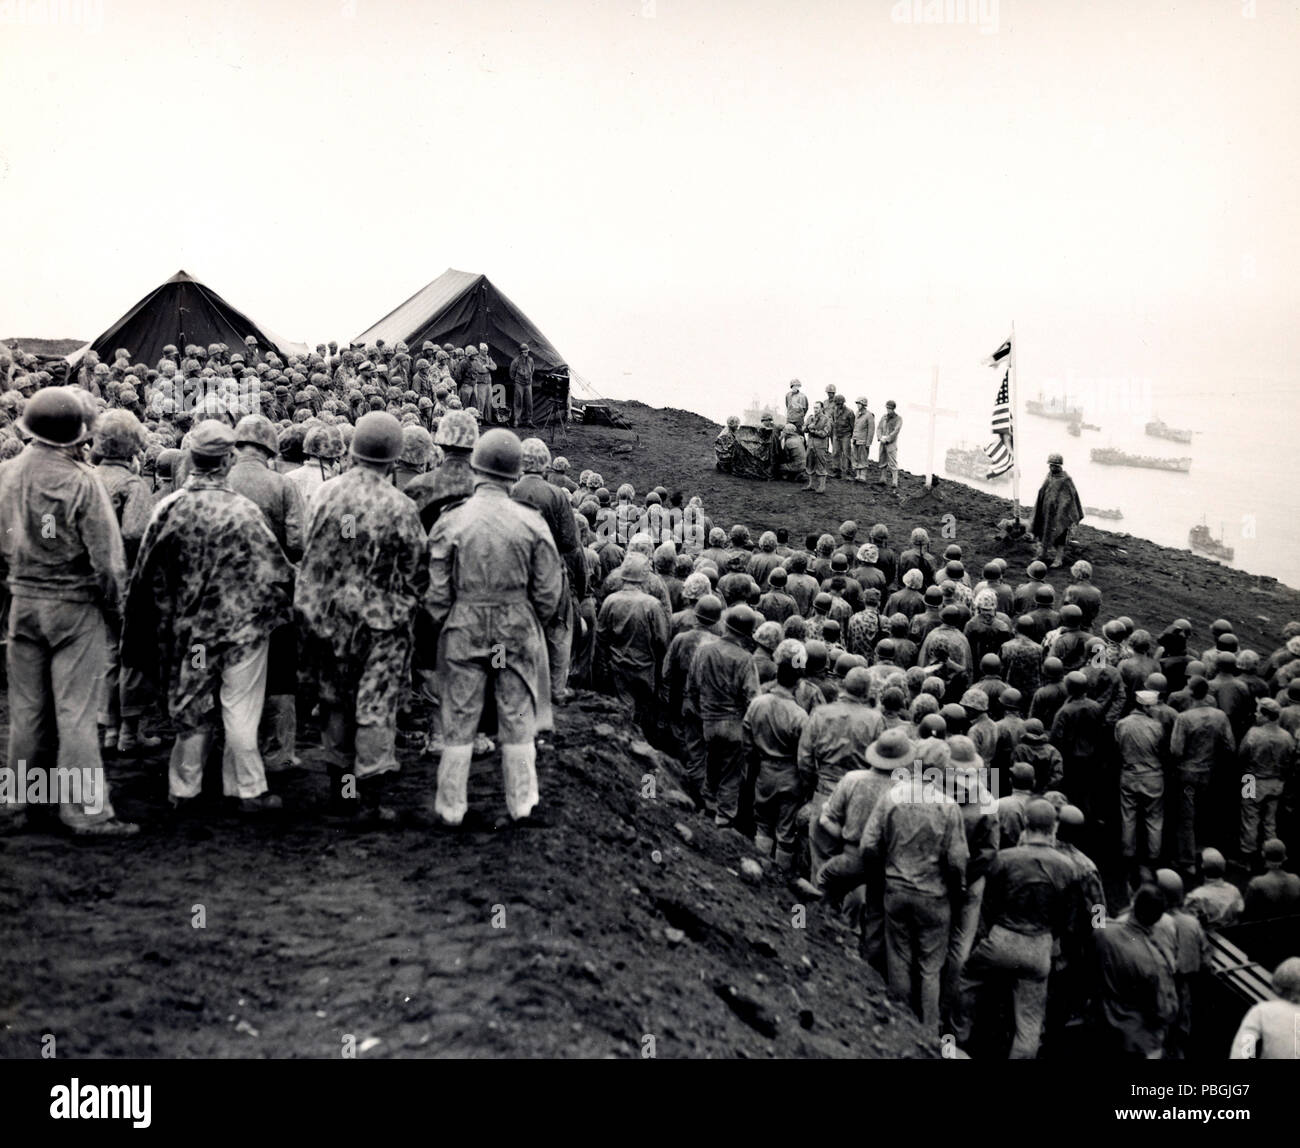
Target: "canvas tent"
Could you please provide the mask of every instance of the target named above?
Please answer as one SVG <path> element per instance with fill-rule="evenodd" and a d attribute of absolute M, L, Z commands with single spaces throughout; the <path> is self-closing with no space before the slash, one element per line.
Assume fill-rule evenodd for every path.
<path fill-rule="evenodd" d="M 493 374 L 494 401 L 509 409 L 514 395 L 508 368 L 523 342 L 529 345 L 534 361 L 534 417 L 538 424 L 569 417 L 569 369 L 562 356 L 532 321 L 484 275 L 449 269 L 356 338 L 353 343 L 371 345 L 381 338 L 390 346 L 404 340 L 413 359 L 419 359 L 424 341 L 457 346 L 486 342 L 497 367 Z"/>
<path fill-rule="evenodd" d="M 182 270 L 144 297 L 98 337 L 67 357 L 74 367 L 89 349 L 95 350 L 102 359 L 111 363 L 115 349 L 124 348 L 131 352 L 133 362 L 153 366 L 163 357 L 163 347 L 171 343 L 182 351 L 187 344 L 225 343 L 232 352 L 242 347 L 247 336 L 256 337 L 260 354 L 274 351 L 282 358 L 307 352 L 306 346 L 284 340 L 231 306 L 218 294 Z"/>

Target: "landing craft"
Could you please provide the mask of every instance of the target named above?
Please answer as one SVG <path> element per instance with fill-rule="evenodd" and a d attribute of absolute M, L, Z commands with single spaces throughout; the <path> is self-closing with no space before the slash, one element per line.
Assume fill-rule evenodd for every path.
<path fill-rule="evenodd" d="M 1193 460 L 1189 457 L 1175 457 L 1171 458 L 1131 454 L 1113 447 L 1093 448 L 1090 453 L 1091 460 L 1099 464 L 1164 470 L 1185 473 L 1189 472 Z"/>

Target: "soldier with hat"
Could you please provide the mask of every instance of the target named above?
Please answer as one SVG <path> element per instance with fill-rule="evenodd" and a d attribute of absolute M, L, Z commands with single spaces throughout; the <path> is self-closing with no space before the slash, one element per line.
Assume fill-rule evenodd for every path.
<path fill-rule="evenodd" d="M 629 552 L 616 572 L 618 585 L 602 602 L 597 617 L 594 680 L 609 692 L 625 697 L 632 702 L 634 718 L 648 737 L 653 733 L 660 672 L 669 644 L 668 616 L 659 598 L 648 592 L 646 585 L 651 572 L 649 559 L 642 553 Z"/>
<path fill-rule="evenodd" d="M 512 500 L 537 510 L 545 520 L 562 562 L 563 595 L 559 609 L 545 628 L 550 669 L 552 701 L 560 705 L 572 696 L 568 683 L 576 614 L 576 601 L 586 596 L 586 560 L 578 536 L 571 503 L 562 491 L 547 482 L 544 476 L 551 463 L 549 448 L 540 438 L 528 438 L 521 445 L 521 478 L 511 491 Z"/>
<path fill-rule="evenodd" d="M 318 423 L 307 430 L 302 441 L 302 448 L 307 460 L 302 466 L 290 472 L 287 477 L 294 485 L 308 511 L 312 509 L 315 496 L 325 483 L 337 474 L 345 452 L 342 434 L 336 426 Z"/>
<path fill-rule="evenodd" d="M 235 461 L 227 478 L 232 489 L 255 502 L 289 562 L 298 562 L 302 556 L 305 509 L 296 484 L 272 467 L 280 448 L 274 425 L 263 414 L 245 415 L 235 426 Z M 293 623 L 277 628 L 271 635 L 268 659 L 266 695 L 259 737 L 265 769 L 272 772 L 291 766 L 296 760 L 297 633 Z"/>
<path fill-rule="evenodd" d="M 878 485 L 885 485 L 887 480 L 896 489 L 898 485 L 898 438 L 901 431 L 902 419 L 896 410 L 896 402 L 891 399 L 886 402 L 886 412 L 879 422 L 877 430 L 877 436 L 879 443 L 879 464 L 882 470 Z"/>
<path fill-rule="evenodd" d="M 875 437 L 876 418 L 874 414 L 869 408 L 868 399 L 864 396 L 855 399 L 856 410 L 851 437 L 851 462 L 854 482 L 867 483 L 867 474 L 870 464 L 870 447 Z"/>
<path fill-rule="evenodd" d="M 129 411 L 114 409 L 104 412 L 96 421 L 91 451 L 96 474 L 107 491 L 121 531 L 128 569 L 133 564 L 153 510 L 154 496 L 148 484 L 136 471 L 137 461 L 145 450 L 145 429 Z M 136 672 L 121 675 L 118 652 L 120 628 L 115 619 L 110 625 L 110 640 L 108 644 L 103 708 L 100 715 L 101 745 L 104 750 L 130 754 L 142 749 L 154 750 L 162 743 L 158 738 L 140 734 L 139 721 L 145 711 L 147 698 L 143 696 L 144 682 Z"/>
<path fill-rule="evenodd" d="M 549 669 L 543 628 L 561 607 L 563 584 L 560 559 L 548 528 L 534 511 L 509 499 L 509 489 L 520 476 L 523 448 L 514 433 L 498 427 L 480 436 L 470 459 L 476 478 L 473 496 L 439 516 L 428 536 L 429 586 L 424 605 L 438 632 L 437 663 L 442 680 L 442 721 L 444 744 L 439 765 L 436 813 L 447 825 L 460 825 L 467 811 L 467 784 L 474 742 L 489 685 L 494 693 L 508 815 L 517 822 L 530 816 L 538 801 L 535 735 L 552 727 Z"/>
<path fill-rule="evenodd" d="M 753 806 L 756 845 L 761 855 L 772 856 L 774 846 L 777 868 L 792 878 L 796 872 L 797 814 L 816 783 L 817 771 L 808 758 L 800 753 L 800 739 L 809 717 L 795 699 L 793 691 L 807 662 L 802 648 L 792 643 L 778 642 L 774 647 L 775 680 L 749 703 L 741 723 L 747 755 L 750 774 L 754 779 Z"/>
<path fill-rule="evenodd" d="M 903 771 L 895 775 L 897 783 L 880 796 L 864 828 L 860 846 L 867 866 L 883 867 L 886 969 L 890 988 L 906 1001 L 915 998 L 915 1010 L 927 1030 L 938 1034 L 941 973 L 948 950 L 952 903 L 963 903 L 969 850 L 960 809 L 927 769 L 906 770 L 917 754 L 903 728 L 888 730 L 867 749 L 867 759 L 873 766 Z"/>
<path fill-rule="evenodd" d="M 295 600 L 303 635 L 302 676 L 319 695 L 324 720 L 323 741 L 331 779 L 331 806 L 334 813 L 377 822 L 393 821 L 396 816 L 379 802 L 381 780 L 399 769 L 395 748 L 397 710 L 408 680 L 412 620 L 425 588 L 424 533 L 414 504 L 389 481 L 402 449 L 402 430 L 395 417 L 385 412 L 372 412 L 359 419 L 350 446 L 352 468 L 321 486 L 311 507 Z"/>
<path fill-rule="evenodd" d="M 787 426 L 792 426 L 796 434 L 802 434 L 804 419 L 807 415 L 809 403 L 807 396 L 802 392 L 800 379 L 791 380 L 785 400 Z"/>
<path fill-rule="evenodd" d="M 856 422 L 855 412 L 849 408 L 844 394 L 835 394 L 831 403 L 831 411 L 833 440 L 831 474 L 837 478 L 848 478 L 852 476 L 851 442 Z"/>
<path fill-rule="evenodd" d="M 1083 507 L 1072 479 L 1063 469 L 1063 457 L 1058 452 L 1048 455 L 1049 471 L 1038 493 L 1030 529 L 1037 542 L 1036 558 L 1050 558 L 1051 568 L 1059 568 L 1063 562 L 1062 556 L 1071 532 L 1084 516 Z"/>
<path fill-rule="evenodd" d="M 742 721 L 750 703 L 759 690 L 757 671 L 751 653 L 753 631 L 758 615 L 744 604 L 731 606 L 722 617 L 723 630 L 717 641 L 702 644 L 692 661 L 686 689 L 689 706 L 700 716 L 707 755 L 707 771 L 704 788 L 705 808 L 714 814 L 715 824 L 721 828 L 738 828 L 742 823 L 741 801 L 746 759 Z"/>
<path fill-rule="evenodd" d="M 470 466 L 471 455 L 479 437 L 478 422 L 470 412 L 454 409 L 441 416 L 433 441 L 443 452 L 442 461 L 437 468 L 411 479 L 403 492 L 414 501 L 424 526 L 427 531 L 442 513 L 470 497 L 474 487 L 474 473 Z"/>
<path fill-rule="evenodd" d="M 257 737 L 265 695 L 269 637 L 274 630 L 290 621 L 293 570 L 256 504 L 233 490 L 227 479 L 234 459 L 235 433 L 224 421 L 204 420 L 187 436 L 192 471 L 183 488 L 158 505 L 144 537 L 129 589 L 121 654 L 123 666 L 157 678 L 178 733 L 169 765 L 169 798 L 177 811 L 200 794 L 205 756 L 214 722 L 214 699 L 219 691 L 226 750 L 223 765 L 223 792 L 249 814 L 278 810 L 281 799 L 269 793 Z"/>
<path fill-rule="evenodd" d="M 75 835 L 124 836 L 138 832 L 135 825 L 117 820 L 110 800 L 95 723 L 96 701 L 102 686 L 108 637 L 105 621 L 119 617 L 126 572 L 122 541 L 109 498 L 79 454 L 87 435 L 86 410 L 74 387 L 47 387 L 28 398 L 16 427 L 30 445 L 0 466 L 0 543 L 10 600 L 7 660 L 10 730 L 7 765 L 14 772 L 24 763 L 29 775 L 59 769 L 50 778 L 76 776 L 85 782 L 77 793 L 51 785 L 51 796 L 58 796 L 60 821 Z M 22 830 L 30 820 L 25 791 L 19 789 L 0 804 L 0 835 Z"/>
<path fill-rule="evenodd" d="M 807 482 L 803 490 L 815 493 L 825 493 L 826 478 L 829 472 L 830 446 L 833 426 L 831 413 L 822 402 L 817 402 L 805 424 L 807 439 Z"/>
<path fill-rule="evenodd" d="M 513 386 L 512 409 L 512 425 L 534 427 L 533 390 L 535 363 L 528 343 L 521 343 L 519 353 L 509 364 L 509 375 Z"/>
<path fill-rule="evenodd" d="M 1246 732 L 1239 745 L 1238 754 L 1243 782 L 1241 789 L 1240 851 L 1243 864 L 1249 869 L 1255 864 L 1261 842 L 1277 837 L 1278 810 L 1286 784 L 1293 777 L 1296 741 L 1279 723 L 1282 708 L 1275 699 L 1265 697 L 1258 701 L 1256 724 Z"/>

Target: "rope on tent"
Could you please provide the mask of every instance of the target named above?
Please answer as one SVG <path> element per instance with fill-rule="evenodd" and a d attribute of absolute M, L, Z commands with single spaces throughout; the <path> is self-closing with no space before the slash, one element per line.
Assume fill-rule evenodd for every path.
<path fill-rule="evenodd" d="M 602 401 L 608 401 L 606 397 L 596 389 L 596 387 L 584 376 L 583 376 L 570 367 L 569 370 L 569 376 L 571 384 L 575 383 L 585 391 L 589 396 Z"/>

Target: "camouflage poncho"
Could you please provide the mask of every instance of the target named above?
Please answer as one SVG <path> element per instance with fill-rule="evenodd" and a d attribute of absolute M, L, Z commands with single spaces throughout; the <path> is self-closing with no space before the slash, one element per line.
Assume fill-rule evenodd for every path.
<path fill-rule="evenodd" d="M 291 620 L 293 570 L 256 504 L 230 489 L 225 478 L 192 473 L 184 487 L 160 501 L 141 542 L 140 552 L 128 587 L 121 655 L 122 666 L 142 671 L 166 693 L 169 714 L 183 731 L 203 727 L 213 706 L 215 685 L 225 664 L 269 637 L 271 631 Z"/>

